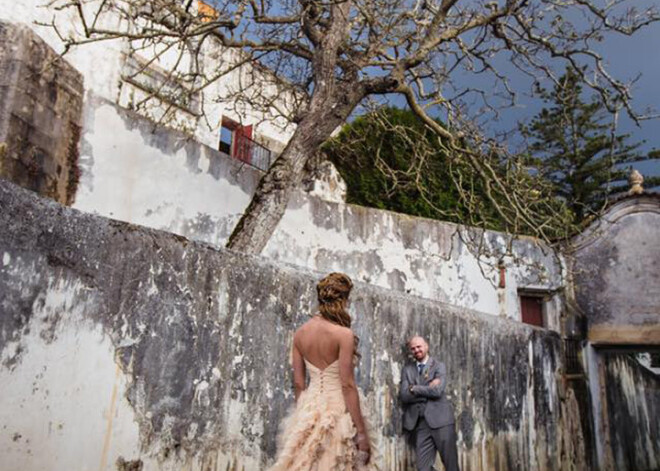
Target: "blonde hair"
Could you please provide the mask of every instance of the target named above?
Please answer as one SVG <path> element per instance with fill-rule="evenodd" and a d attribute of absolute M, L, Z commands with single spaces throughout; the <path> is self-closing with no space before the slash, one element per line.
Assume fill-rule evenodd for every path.
<path fill-rule="evenodd" d="M 345 307 L 347 301 L 353 286 L 351 279 L 346 274 L 334 272 L 328 275 L 321 280 L 317 285 L 317 292 L 320 314 L 324 319 L 342 326 L 350 328 L 352 320 Z"/>

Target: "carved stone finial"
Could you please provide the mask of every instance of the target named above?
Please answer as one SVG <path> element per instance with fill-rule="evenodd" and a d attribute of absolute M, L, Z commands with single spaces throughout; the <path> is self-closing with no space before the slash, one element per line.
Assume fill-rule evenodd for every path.
<path fill-rule="evenodd" d="M 629 194 L 634 195 L 642 194 L 644 191 L 642 184 L 644 179 L 641 173 L 637 169 L 632 169 L 628 179 L 630 186 Z"/>

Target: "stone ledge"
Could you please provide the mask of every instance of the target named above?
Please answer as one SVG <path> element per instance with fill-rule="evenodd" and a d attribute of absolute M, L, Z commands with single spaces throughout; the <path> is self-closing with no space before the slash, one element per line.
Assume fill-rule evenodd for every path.
<path fill-rule="evenodd" d="M 639 345 L 660 346 L 660 325 L 611 325 L 598 325 L 589 328 L 587 338 L 593 345 L 600 346 L 610 345 L 623 346 L 634 346 Z"/>

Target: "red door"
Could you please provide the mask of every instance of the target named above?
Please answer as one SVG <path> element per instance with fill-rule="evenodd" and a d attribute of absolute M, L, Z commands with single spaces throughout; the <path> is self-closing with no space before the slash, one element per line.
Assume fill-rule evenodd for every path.
<path fill-rule="evenodd" d="M 522 317 L 522 321 L 529 324 L 543 327 L 543 298 L 536 296 L 529 296 L 521 295 L 520 297 Z"/>

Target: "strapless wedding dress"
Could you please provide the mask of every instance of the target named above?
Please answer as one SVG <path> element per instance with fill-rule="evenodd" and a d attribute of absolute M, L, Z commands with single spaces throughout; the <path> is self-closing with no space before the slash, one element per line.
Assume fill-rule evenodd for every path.
<path fill-rule="evenodd" d="M 310 379 L 309 386 L 302 392 L 293 411 L 283 422 L 280 432 L 277 461 L 268 471 L 375 471 L 380 469 L 377 464 L 378 452 L 373 431 L 369 430 L 372 458 L 368 465 L 361 464 L 354 439 L 356 432 L 352 419 L 346 408 L 341 388 L 338 361 L 334 362 L 321 370 L 305 360 Z M 360 399 L 361 409 L 368 429 L 370 428 L 363 398 Z"/>

